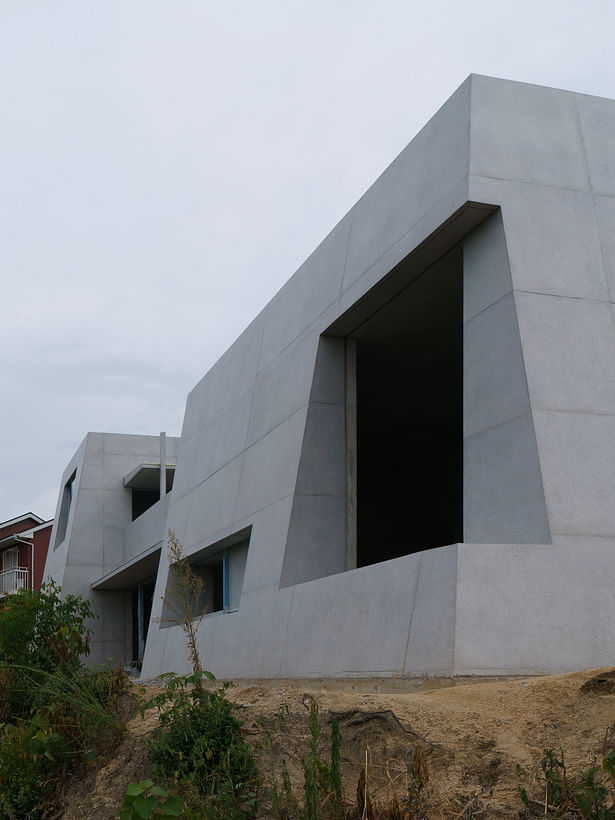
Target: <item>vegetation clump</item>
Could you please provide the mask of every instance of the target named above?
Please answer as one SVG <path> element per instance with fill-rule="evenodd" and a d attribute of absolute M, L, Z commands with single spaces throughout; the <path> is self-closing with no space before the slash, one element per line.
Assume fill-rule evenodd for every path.
<path fill-rule="evenodd" d="M 241 736 L 241 725 L 233 713 L 233 706 L 226 696 L 226 685 L 214 690 L 206 688 L 205 681 L 214 682 L 216 677 L 203 669 L 197 643 L 197 632 L 202 616 L 194 613 L 195 604 L 203 590 L 202 580 L 193 570 L 173 532 L 168 532 L 168 552 L 171 563 L 172 585 L 163 602 L 185 634 L 192 674 L 184 676 L 169 674 L 161 676 L 166 689 L 142 707 L 142 715 L 148 707 L 155 706 L 159 711 L 159 725 L 148 740 L 149 756 L 156 775 L 166 783 L 172 783 L 184 800 L 184 809 L 195 817 L 248 819 L 255 817 L 258 806 L 258 771 L 250 749 Z"/>
<path fill-rule="evenodd" d="M 78 596 L 62 596 L 58 586 L 51 581 L 40 590 L 24 590 L 3 599 L 0 605 L 0 743 L 0 820 L 40 817 L 53 801 L 55 789 L 70 773 L 94 760 L 101 752 L 113 746 L 126 727 L 115 711 L 116 696 L 126 688 L 127 680 L 122 670 L 86 669 L 82 658 L 89 652 L 90 631 L 87 622 L 94 617 L 89 603 Z"/>

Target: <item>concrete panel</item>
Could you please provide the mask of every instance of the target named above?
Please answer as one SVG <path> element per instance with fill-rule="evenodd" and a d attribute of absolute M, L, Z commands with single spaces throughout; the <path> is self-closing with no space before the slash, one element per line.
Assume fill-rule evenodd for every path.
<path fill-rule="evenodd" d="M 182 431 L 182 437 L 190 438 L 214 416 L 228 405 L 237 395 L 245 390 L 255 379 L 260 351 L 265 317 L 263 312 L 257 317 L 192 390 L 188 396 Z"/>
<path fill-rule="evenodd" d="M 471 148 L 470 173 L 486 177 L 527 182 L 535 184 L 586 191 L 590 189 L 574 95 L 568 92 L 521 83 L 504 81 L 478 75 L 471 75 Z"/>
<path fill-rule="evenodd" d="M 448 197 L 450 190 L 466 179 L 468 170 L 469 144 L 469 104 L 470 84 L 468 79 L 443 106 L 362 197 L 352 211 L 352 224 L 343 289 L 345 290 L 365 273 L 441 200 Z"/>
<path fill-rule="evenodd" d="M 79 488 L 73 501 L 71 507 L 74 505 L 74 521 L 73 526 L 97 528 L 102 528 L 103 524 L 103 494 L 99 491 Z"/>
<path fill-rule="evenodd" d="M 607 99 L 578 94 L 574 98 L 579 117 L 589 177 L 592 189 L 597 194 L 615 196 L 615 164 L 613 160 L 615 153 L 615 102 Z"/>
<path fill-rule="evenodd" d="M 306 334 L 288 348 L 266 368 L 259 373 L 255 385 L 251 416 L 248 434 L 248 444 L 253 444 L 291 415 L 308 401 L 319 338 L 314 334 Z"/>
<path fill-rule="evenodd" d="M 122 562 L 127 561 L 156 544 L 166 536 L 166 526 L 167 510 L 171 496 L 167 495 L 147 510 L 135 520 L 122 529 L 124 544 L 124 552 Z"/>
<path fill-rule="evenodd" d="M 552 533 L 571 535 L 596 535 L 615 536 L 615 506 L 613 502 L 613 488 L 615 484 L 615 416 L 584 413 L 539 411 L 533 413 L 539 450 L 547 504 Z"/>
<path fill-rule="evenodd" d="M 549 546 L 527 545 L 485 545 L 465 544 L 459 546 L 458 571 L 456 649 L 456 674 L 536 674 L 596 667 L 612 663 L 612 643 L 610 636 L 615 609 L 612 593 L 612 580 L 615 569 L 615 541 L 607 539 L 558 539 L 557 543 Z"/>
<path fill-rule="evenodd" d="M 207 543 L 213 536 L 231 525 L 234 517 L 233 512 L 236 502 L 241 470 L 241 464 L 240 459 L 235 459 L 216 473 L 207 481 L 200 485 L 188 496 L 189 502 L 183 545 L 187 553 Z"/>
<path fill-rule="evenodd" d="M 592 195 L 574 191 L 489 180 L 471 177 L 469 191 L 470 198 L 501 204 L 511 272 L 514 289 L 570 297 L 604 300 L 608 298 L 593 200 Z"/>
<path fill-rule="evenodd" d="M 120 527 L 105 526 L 103 530 L 103 540 L 102 561 L 105 571 L 110 571 L 124 562 L 124 529 Z"/>
<path fill-rule="evenodd" d="M 463 419 L 464 437 L 470 437 L 488 428 L 495 427 L 529 412 L 529 397 L 516 313 L 514 294 L 510 293 L 477 315 L 465 324 L 463 332 L 464 360 L 464 415 Z"/>
<path fill-rule="evenodd" d="M 302 494 L 345 495 L 345 409 L 344 405 L 319 404 L 310 401 L 303 440 L 301 459 L 297 480 L 296 492 Z"/>
<path fill-rule="evenodd" d="M 511 292 L 512 286 L 508 256 L 501 213 L 498 211 L 468 235 L 464 241 L 463 263 L 464 269 L 464 299 L 463 318 L 467 321 Z"/>
<path fill-rule="evenodd" d="M 289 609 L 292 594 L 291 590 L 271 591 L 260 590 L 256 593 L 249 593 L 242 596 L 239 612 L 221 615 L 217 622 L 215 640 L 212 656 L 215 674 L 222 678 L 237 676 L 274 677 L 279 674 L 280 665 L 286 632 Z"/>
<path fill-rule="evenodd" d="M 100 612 L 102 624 L 104 628 L 104 637 L 106 641 L 120 641 L 123 646 L 124 638 L 124 616 L 125 612 L 124 603 L 125 596 L 124 591 L 106 591 L 95 593 L 94 597 L 98 611 Z M 123 650 L 118 657 L 123 658 Z"/>
<path fill-rule="evenodd" d="M 596 212 L 596 216 L 601 243 L 604 268 L 608 289 L 609 298 L 611 302 L 615 302 L 615 198 L 611 197 L 594 197 Z"/>
<path fill-rule="evenodd" d="M 341 286 L 348 244 L 351 222 L 350 216 L 346 216 L 325 239 L 277 294 L 267 307 L 263 340 L 259 364 L 260 371 L 271 362 L 313 322 L 328 307 L 337 302 Z"/>
<path fill-rule="evenodd" d="M 408 556 L 368 567 L 294 586 L 281 671 L 282 676 L 316 676 L 369 675 L 375 673 L 385 675 L 400 674 L 403 670 L 410 621 L 420 560 L 417 556 Z"/>
<path fill-rule="evenodd" d="M 531 415 L 527 413 L 518 418 L 464 440 L 464 541 L 480 543 L 543 543 L 551 541 L 535 437 Z"/>
<path fill-rule="evenodd" d="M 403 235 L 389 247 L 383 247 L 379 255 L 363 272 L 353 275 L 348 266 L 338 306 L 339 315 L 352 306 L 397 265 L 402 261 L 424 241 L 433 235 L 449 217 L 468 202 L 468 181 L 466 175 L 455 184 L 451 186 L 441 198 L 414 224 L 410 225 Z M 441 249 L 440 253 L 450 250 L 450 245 Z M 377 213 L 378 204 L 373 206 Z M 374 237 L 374 248 L 377 243 Z M 412 185 L 408 182 L 410 191 Z"/>
<path fill-rule="evenodd" d="M 345 514 L 346 508 L 346 496 L 302 495 L 297 493 L 294 498 L 282 573 L 280 582 L 283 587 L 344 571 L 346 567 Z"/>
<path fill-rule="evenodd" d="M 345 404 L 345 366 L 346 356 L 344 339 L 322 336 L 319 340 L 310 394 L 310 401 L 320 403 Z"/>
<path fill-rule="evenodd" d="M 457 545 L 423 552 L 419 554 L 419 569 L 410 626 L 409 638 L 404 667 L 404 674 L 415 676 L 452 674 L 454 668 L 457 567 Z"/>
<path fill-rule="evenodd" d="M 164 532 L 165 536 L 168 529 L 172 530 L 180 542 L 184 545 L 187 522 L 187 518 L 192 504 L 191 492 L 178 499 L 175 495 L 174 490 L 170 498 Z"/>
<path fill-rule="evenodd" d="M 64 575 L 65 591 L 70 590 L 71 594 L 77 594 L 90 599 L 98 599 L 99 604 L 102 600 L 101 596 L 92 592 L 89 586 L 93 577 L 97 571 L 100 577 L 102 574 L 102 564 L 81 564 L 67 564 Z M 98 631 L 100 634 L 100 624 Z"/>
<path fill-rule="evenodd" d="M 584 300 L 520 293 L 516 296 L 518 316 L 526 357 L 527 374 L 533 407 L 539 409 L 561 409 L 615 414 L 615 334 L 608 304 Z"/>
<path fill-rule="evenodd" d="M 103 505 L 103 512 L 105 525 L 114 526 L 126 526 L 132 521 L 132 494 L 130 490 L 124 488 L 120 485 L 118 489 L 110 489 L 104 490 L 101 494 Z"/>
<path fill-rule="evenodd" d="M 303 407 L 279 425 L 267 435 L 247 450 L 242 457 L 242 472 L 234 519 L 243 519 L 255 512 L 290 494 L 294 490 L 297 474 L 301 443 L 308 407 Z"/>
<path fill-rule="evenodd" d="M 243 592 L 252 591 L 264 587 L 279 587 L 289 522 L 292 506 L 292 494 L 287 497 L 250 516 L 245 520 L 236 522 L 236 529 L 240 530 L 245 526 L 252 525 L 252 530 L 244 579 Z"/>
<path fill-rule="evenodd" d="M 187 487 L 195 487 L 208 478 L 240 454 L 246 446 L 246 439 L 252 404 L 252 395 L 253 389 L 249 388 L 234 399 L 225 410 L 219 413 L 188 442 L 186 448 L 182 448 L 182 460 L 177 472 L 177 478 L 179 494 L 185 491 Z"/>
<path fill-rule="evenodd" d="M 159 668 L 181 674 L 193 672 L 187 658 L 188 655 L 185 636 L 178 626 L 166 626 L 160 631 L 167 634 L 164 646 L 164 665 L 159 665 Z M 213 649 L 215 641 L 215 636 L 221 613 L 215 613 L 204 616 L 198 628 L 198 643 L 204 668 L 218 674 L 213 654 Z"/>
<path fill-rule="evenodd" d="M 79 485 L 84 488 L 94 490 L 102 490 L 104 486 L 103 475 L 103 453 L 102 448 L 97 449 L 87 446 L 86 453 L 80 473 L 80 480 Z"/>
<path fill-rule="evenodd" d="M 104 433 L 103 438 L 105 456 L 110 455 L 133 456 L 139 457 L 148 454 L 152 454 L 159 455 L 159 440 L 157 436 L 153 436 L 126 434 L 114 434 Z M 167 439 L 167 455 L 174 456 L 175 440 L 170 435 Z"/>

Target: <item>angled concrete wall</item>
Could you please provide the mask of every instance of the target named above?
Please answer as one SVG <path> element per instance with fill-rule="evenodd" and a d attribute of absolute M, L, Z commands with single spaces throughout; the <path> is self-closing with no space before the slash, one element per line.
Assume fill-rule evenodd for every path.
<path fill-rule="evenodd" d="M 613 649 L 607 637 L 612 605 L 597 619 L 589 590 L 595 584 L 605 595 L 615 570 L 611 553 L 615 508 L 608 501 L 615 484 L 613 333 L 613 221 L 615 104 L 570 93 L 471 76 L 340 223 L 189 398 L 177 472 L 184 490 L 173 499 L 168 517 L 190 552 L 250 523 L 253 528 L 239 612 L 205 619 L 201 641 L 207 664 L 222 675 L 420 674 L 534 672 L 608 663 Z M 463 239 L 464 315 L 464 542 L 359 569 L 349 568 L 346 551 L 344 447 L 343 339 L 353 332 L 349 314 L 370 310 L 371 288 L 384 282 L 393 294 L 406 283 L 395 280 L 395 267 L 410 255 L 405 276 L 420 272 L 458 241 Z M 159 630 L 150 638 L 145 673 L 181 666 L 183 654 L 170 630 Z M 195 472 L 207 449 L 207 435 L 219 438 L 223 429 L 235 445 L 225 464 L 211 479 Z M 208 415 L 213 397 L 231 411 L 232 422 Z M 234 386 L 219 397 L 223 371 Z M 158 592 L 165 590 L 165 567 L 159 575 Z M 200 423 L 201 439 L 186 440 Z M 587 560 L 600 571 L 582 571 Z M 192 453 L 184 468 L 183 446 Z"/>
<path fill-rule="evenodd" d="M 97 618 L 92 624 L 93 634 L 90 659 L 92 663 L 130 660 L 126 655 L 126 605 L 124 589 L 116 589 L 98 592 L 90 587 L 96 580 L 115 570 L 150 545 L 148 539 L 160 544 L 164 536 L 164 517 L 157 519 L 155 527 L 141 533 L 137 543 L 130 535 L 133 525 L 142 525 L 140 518 L 132 523 L 131 492 L 124 487 L 122 478 L 141 463 L 160 461 L 160 441 L 158 437 L 120 434 L 88 433 L 63 474 L 53 530 L 45 570 L 45 577 L 54 579 L 66 591 L 90 599 Z M 69 481 L 71 497 L 65 529 L 59 531 L 65 489 Z M 177 439 L 169 437 L 167 441 L 168 462 L 174 463 Z M 160 503 L 147 512 L 155 516 Z"/>

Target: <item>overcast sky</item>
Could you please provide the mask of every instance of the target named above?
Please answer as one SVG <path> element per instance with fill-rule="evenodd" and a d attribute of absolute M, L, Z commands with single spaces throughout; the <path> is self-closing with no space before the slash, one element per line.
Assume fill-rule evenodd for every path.
<path fill-rule="evenodd" d="M 180 434 L 186 394 L 349 208 L 471 71 L 615 98 L 614 0 L 493 2 L 433 0 L 268 0 L 216 3 L 191 0 L 0 0 L 0 126 L 1 424 L 0 522 L 30 510 L 45 518 L 53 517 L 62 471 L 87 431 Z"/>

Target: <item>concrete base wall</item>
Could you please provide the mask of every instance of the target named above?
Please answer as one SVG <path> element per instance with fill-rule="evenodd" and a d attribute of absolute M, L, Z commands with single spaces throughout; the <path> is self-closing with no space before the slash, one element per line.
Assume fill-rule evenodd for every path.
<path fill-rule="evenodd" d="M 548 544 L 459 544 L 300 584 L 288 589 L 244 595 L 238 613 L 206 615 L 199 630 L 199 646 L 205 665 L 219 677 L 372 677 L 541 674 L 610 665 L 613 658 L 612 622 L 615 615 L 615 602 L 610 592 L 615 571 L 615 541 L 598 538 L 581 546 L 574 539 Z M 161 670 L 188 671 L 181 628 L 172 626 L 158 632 L 164 643 L 161 656 L 149 655 L 142 676 L 153 677 Z"/>

